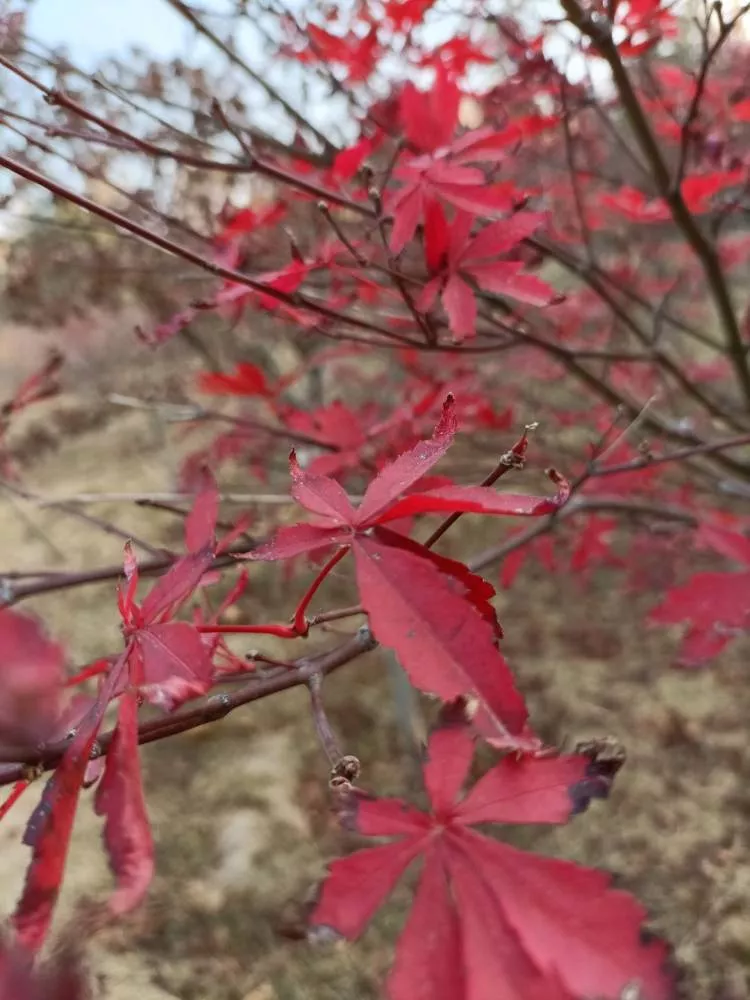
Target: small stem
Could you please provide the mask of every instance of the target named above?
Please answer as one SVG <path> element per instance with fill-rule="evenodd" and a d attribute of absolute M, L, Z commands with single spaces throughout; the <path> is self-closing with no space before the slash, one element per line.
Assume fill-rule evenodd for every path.
<path fill-rule="evenodd" d="M 20 780 L 15 782 L 8 796 L 0 806 L 0 820 L 2 820 L 21 796 L 30 783 L 28 780 Z"/>
<path fill-rule="evenodd" d="M 297 634 L 305 637 L 309 631 L 310 623 L 306 618 L 305 613 L 313 597 L 327 576 L 349 551 L 350 547 L 346 546 L 341 548 L 329 559 L 316 576 L 301 600 L 296 609 L 293 620 L 293 626 Z"/>
<path fill-rule="evenodd" d="M 502 455 L 493 471 L 481 482 L 480 486 L 485 487 L 491 486 L 512 469 L 519 469 L 523 467 L 528 445 L 528 431 L 531 427 L 527 427 L 522 436 L 509 452 Z M 424 544 L 425 548 L 430 548 L 462 517 L 462 512 L 456 512 L 445 519 L 433 532 Z"/>
<path fill-rule="evenodd" d="M 299 638 L 301 634 L 296 631 L 295 627 L 282 624 L 254 625 L 203 624 L 195 625 L 197 631 L 204 634 L 263 634 L 283 638 Z"/>
<path fill-rule="evenodd" d="M 111 665 L 109 660 L 102 659 L 84 668 L 74 675 L 66 679 L 64 686 L 69 687 L 76 686 L 93 677 L 98 676 L 107 671 Z"/>
<path fill-rule="evenodd" d="M 322 699 L 322 676 L 317 672 L 309 678 L 307 685 L 310 695 L 313 720 L 318 737 L 332 767 L 336 765 L 343 755 L 337 739 L 334 733 L 324 707 Z"/>

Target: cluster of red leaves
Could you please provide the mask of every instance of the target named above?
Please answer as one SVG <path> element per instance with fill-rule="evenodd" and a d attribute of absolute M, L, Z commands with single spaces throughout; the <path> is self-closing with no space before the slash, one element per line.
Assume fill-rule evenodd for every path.
<path fill-rule="evenodd" d="M 0 610 L 0 641 L 5 659 L 0 677 L 0 744 L 8 751 L 17 749 L 21 758 L 25 750 L 59 741 L 73 734 L 27 826 L 24 841 L 33 851 L 23 893 L 12 920 L 17 942 L 25 948 L 38 951 L 47 936 L 64 872 L 71 834 L 82 788 L 96 782 L 95 811 L 105 819 L 103 838 L 117 884 L 106 909 L 114 917 L 134 909 L 144 897 L 153 875 L 153 845 L 142 788 L 138 746 L 138 709 L 145 698 L 166 712 L 208 691 L 221 667 L 214 667 L 215 641 L 189 622 L 173 620 L 178 611 L 207 578 L 207 573 L 216 554 L 223 551 L 244 528 L 244 523 L 217 543 L 215 532 L 219 493 L 209 476 L 185 523 L 187 554 L 176 561 L 139 604 L 135 600 L 139 572 L 129 545 L 125 553 L 125 586 L 118 595 L 125 649 L 119 656 L 97 661 L 72 679 L 65 679 L 63 649 L 45 636 L 36 620 L 9 609 Z M 116 727 L 105 759 L 95 753 L 96 739 L 109 704 L 118 701 Z M 96 698 L 81 696 L 65 702 L 65 688 L 91 677 L 100 677 Z M 28 783 L 20 782 L 6 805 L 15 800 Z"/>
<path fill-rule="evenodd" d="M 431 808 L 423 814 L 401 800 L 375 798 L 354 788 L 339 805 L 345 827 L 365 836 L 397 838 L 388 844 L 367 848 L 333 863 L 312 917 L 313 933 L 332 929 L 349 938 L 357 938 L 408 867 L 419 857 L 424 861 L 412 908 L 397 949 L 388 985 L 392 1000 L 428 997 L 437 1000 L 524 1000 L 530 996 L 554 1000 L 623 996 L 629 985 L 644 1000 L 656 1000 L 672 996 L 671 978 L 665 969 L 666 949 L 659 941 L 644 946 L 639 934 L 644 911 L 629 895 L 610 889 L 607 875 L 566 862 L 533 855 L 491 838 L 474 829 L 477 824 L 555 824 L 585 810 L 590 800 L 607 795 L 611 776 L 584 753 L 559 756 L 507 755 L 462 796 L 474 748 L 464 726 L 447 725 L 433 732 L 427 749 L 423 775 Z"/>
<path fill-rule="evenodd" d="M 348 550 L 354 554 L 357 587 L 375 639 L 394 649 L 415 687 L 449 701 L 464 695 L 476 700 L 472 723 L 490 742 L 507 747 L 528 746 L 527 710 L 496 643 L 502 633 L 490 600 L 495 590 L 461 563 L 438 555 L 388 526 L 404 518 L 427 513 L 473 513 L 489 515 L 541 516 L 553 512 L 565 502 L 569 490 L 564 480 L 552 470 L 550 476 L 560 489 L 552 499 L 506 494 L 484 487 L 446 486 L 424 491 L 415 487 L 449 448 L 457 428 L 452 397 L 448 397 L 434 435 L 386 466 L 368 487 L 359 506 L 355 509 L 341 486 L 331 478 L 304 472 L 291 454 L 292 496 L 314 516 L 310 521 L 279 529 L 273 539 L 248 554 L 252 560 L 280 560 L 335 547 L 336 552 L 328 565 L 331 569 Z"/>
<path fill-rule="evenodd" d="M 378 402 L 331 401 L 306 410 L 292 403 L 287 389 L 323 361 L 325 352 L 310 353 L 303 371 L 275 380 L 250 362 L 199 377 L 202 392 L 237 397 L 250 411 L 208 449 L 213 463 L 241 454 L 264 477 L 272 444 L 283 435 L 301 445 L 291 458 L 292 496 L 310 515 L 245 555 L 247 561 L 313 558 L 323 563 L 288 624 L 239 625 L 238 630 L 296 639 L 309 631 L 306 608 L 335 566 L 351 555 L 360 602 L 376 640 L 394 651 L 415 687 L 447 703 L 460 702 L 463 715 L 432 734 L 425 769 L 428 812 L 352 789 L 339 801 L 343 824 L 364 836 L 397 838 L 335 862 L 313 915 L 313 926 L 357 937 L 412 861 L 423 859 L 422 875 L 389 982 L 393 999 L 543 1000 L 672 996 L 663 945 L 640 940 L 644 911 L 599 873 L 522 852 L 473 829 L 483 823 L 562 823 L 608 791 L 610 778 L 586 752 L 564 755 L 543 751 L 500 645 L 502 634 L 489 582 L 409 535 L 416 516 L 473 514 L 546 519 L 530 543 L 511 533 L 499 580 L 508 587 L 531 555 L 548 572 L 563 570 L 584 581 L 597 567 L 619 565 L 617 520 L 607 512 L 568 517 L 570 488 L 553 470 L 554 496 L 535 497 L 458 484 L 432 472 L 453 441 L 458 419 L 475 436 L 509 426 L 520 399 L 497 401 L 513 379 L 498 385 L 460 354 L 488 345 L 484 323 L 523 305 L 545 307 L 537 340 L 514 354 L 513 380 L 551 387 L 571 363 L 595 380 L 583 350 L 603 360 L 605 403 L 586 400 L 557 414 L 560 429 L 609 422 L 613 398 L 645 413 L 664 382 L 657 323 L 675 283 L 613 250 L 604 272 L 588 244 L 586 259 L 565 253 L 625 222 L 644 226 L 670 222 L 676 196 L 634 174 L 612 181 L 611 144 L 586 121 L 587 102 L 608 117 L 584 85 L 573 85 L 544 54 L 542 33 L 525 38 L 518 22 L 498 17 L 498 34 L 515 72 L 473 102 L 485 123 L 474 129 L 461 125 L 466 68 L 496 60 L 486 44 L 461 33 L 431 48 L 417 30 L 435 6 L 432 0 L 362 0 L 343 11 L 326 4 L 320 23 L 285 20 L 285 55 L 358 85 L 374 83 L 395 42 L 413 67 L 432 70 L 432 82 L 422 90 L 409 80 L 365 113 L 359 138 L 322 168 L 300 160 L 257 162 L 301 203 L 321 198 L 371 227 L 365 237 L 329 236 L 305 252 L 285 241 L 283 258 L 240 282 L 238 273 L 288 213 L 287 201 L 223 212 L 213 240 L 213 269 L 224 279 L 210 296 L 181 310 L 147 337 L 160 344 L 212 309 L 237 320 L 247 308 L 273 313 L 303 333 L 335 334 L 335 321 L 369 329 L 359 306 L 382 314 L 369 334 L 400 339 L 400 405 L 386 413 L 374 377 L 353 366 L 344 382 Z M 0 998 L 79 1000 L 80 977 L 29 965 L 48 934 L 81 793 L 91 785 L 116 883 L 106 916 L 127 914 L 143 899 L 153 874 L 153 847 L 139 765 L 139 706 L 146 701 L 166 714 L 209 692 L 227 673 L 249 668 L 222 643 L 220 618 L 247 586 L 247 570 L 216 610 L 202 607 L 177 618 L 215 577 L 211 566 L 242 528 L 217 541 L 218 493 L 200 468 L 201 454 L 182 473 L 201 487 L 186 525 L 186 551 L 139 601 L 139 570 L 129 546 L 118 600 L 125 649 L 65 680 L 64 653 L 30 616 L 0 609 L 0 742 L 8 755 L 61 744 L 60 759 L 25 832 L 33 857 L 13 923 L 15 942 L 0 951 Z M 607 436 L 576 479 L 576 500 L 609 502 L 673 500 L 697 547 L 739 568 L 699 573 L 667 588 L 650 621 L 687 627 L 680 656 L 687 666 L 705 663 L 750 627 L 750 545 L 743 520 L 700 510 L 692 489 L 666 491 L 659 472 L 627 444 L 609 446 Z M 655 66 L 640 100 L 659 139 L 684 163 L 674 185 L 685 211 L 716 227 L 746 195 L 750 159 L 739 141 L 750 115 L 745 83 L 727 89 L 673 66 Z M 586 18 L 611 21 L 612 41 L 622 59 L 638 58 L 677 31 L 672 5 L 664 0 L 583 3 Z M 655 303 L 652 357 L 619 361 L 612 314 L 626 326 L 621 301 Z M 573 273 L 593 279 L 562 302 L 537 273 L 550 234 Z M 26 381 L 0 415 L 6 417 L 54 390 L 57 360 Z M 732 365 L 723 357 L 682 364 L 693 393 L 724 378 Z M 462 796 L 477 735 L 505 755 Z M 727 268 L 746 263 L 750 243 L 741 236 L 718 246 L 716 259 Z M 419 439 L 447 385 L 460 389 L 458 404 L 450 396 L 430 439 Z M 684 282 L 698 274 L 691 247 L 669 247 Z M 677 544 L 638 535 L 632 546 L 657 558 Z M 104 757 L 97 743 L 105 712 L 116 705 L 116 726 Z M 435 365 L 418 352 L 412 334 L 422 323 L 426 349 L 446 348 Z M 356 506 L 342 484 L 365 474 L 370 478 Z M 69 686 L 96 677 L 96 695 L 67 698 Z M 528 171 L 530 149 L 543 164 L 547 150 L 558 155 L 550 171 Z M 580 185 L 557 177 L 563 147 Z M 372 355 L 364 332 L 350 355 Z M 575 154 L 585 144 L 586 170 L 574 170 Z M 15 785 L 0 816 L 29 784 Z M 526 436 L 512 450 L 517 460 L 525 457 Z M 613 288 L 617 309 L 604 307 Z"/>
<path fill-rule="evenodd" d="M 750 628 L 750 538 L 734 528 L 703 522 L 696 533 L 696 543 L 743 567 L 739 572 L 704 572 L 693 575 L 688 581 L 669 590 L 662 603 L 652 610 L 649 617 L 652 622 L 670 625 L 687 623 L 689 627 L 684 637 L 680 653 L 680 663 L 687 667 L 701 666 L 718 655 L 728 643 L 739 636 L 747 635 Z"/>
<path fill-rule="evenodd" d="M 362 833 L 404 835 L 396 844 L 337 862 L 313 920 L 353 935 L 359 932 L 409 862 L 425 853 L 425 869 L 392 978 L 392 996 L 399 998 L 439 988 L 445 996 L 483 997 L 500 975 L 515 998 L 542 987 L 550 997 L 584 997 L 591 988 L 609 997 L 633 979 L 644 985 L 647 1000 L 668 996 L 661 946 L 639 947 L 636 939 L 643 912 L 629 897 L 607 891 L 605 877 L 567 864 L 517 854 L 512 848 L 480 838 L 468 828 L 478 822 L 562 822 L 607 788 L 585 756 L 549 757 L 527 725 L 527 709 L 497 644 L 503 634 L 490 601 L 495 591 L 484 579 L 395 529 L 416 515 L 472 513 L 538 517 L 556 512 L 566 501 L 569 488 L 557 473 L 549 472 L 559 491 L 551 498 L 509 494 L 487 487 L 438 485 L 429 472 L 451 445 L 457 428 L 454 399 L 448 396 L 434 434 L 380 469 L 356 508 L 336 480 L 301 469 L 292 453 L 292 495 L 311 515 L 308 522 L 283 528 L 245 558 L 272 561 L 335 549 L 302 602 L 293 627 L 259 626 L 257 630 L 290 635 L 305 633 L 304 608 L 332 568 L 351 550 L 361 600 L 375 637 L 395 651 L 415 685 L 447 702 L 460 702 L 473 730 L 507 754 L 464 801 L 454 804 L 470 760 L 473 745 L 464 720 L 433 736 L 426 776 L 434 811 L 425 817 L 402 804 L 379 802 L 354 791 L 346 800 L 345 815 Z M 203 486 L 185 523 L 186 552 L 156 583 L 140 604 L 135 600 L 139 569 L 128 546 L 125 558 L 125 584 L 118 595 L 125 647 L 119 657 L 98 662 L 75 678 L 99 676 L 98 694 L 63 705 L 63 654 L 32 619 L 9 610 L 0 612 L 3 648 L 11 653 L 4 665 L 0 738 L 21 748 L 61 739 L 67 730 L 75 732 L 29 821 L 24 840 L 33 851 L 24 890 L 13 920 L 16 947 L 37 953 L 46 939 L 63 875 L 74 819 L 83 787 L 95 783 L 94 809 L 105 819 L 103 836 L 117 884 L 101 920 L 128 913 L 144 898 L 153 874 L 153 846 L 139 767 L 138 711 L 143 698 L 168 712 L 209 690 L 222 675 L 220 649 L 212 630 L 174 617 L 206 579 L 212 561 L 237 533 L 216 541 L 218 495 L 213 481 L 204 474 Z M 117 701 L 117 724 L 102 767 L 94 751 L 106 707 Z M 483 968 L 473 954 L 484 949 L 479 928 L 491 936 L 494 959 Z M 578 930 L 565 936 L 567 894 L 579 913 Z M 609 914 L 606 922 L 580 921 L 580 906 Z M 512 451 L 522 461 L 527 445 L 525 435 Z M 28 700 L 48 708 L 28 716 Z M 13 954 L 8 951 L 9 975 L 16 975 Z M 556 903 L 544 903 L 554 885 Z M 25 990 L 33 998 L 33 979 Z M 416 925 L 425 932 L 419 944 Z"/>
<path fill-rule="evenodd" d="M 524 212 L 505 220 L 489 224 L 472 237 L 471 232 L 475 219 L 471 214 L 459 210 L 449 226 L 440 202 L 429 203 L 425 227 L 425 254 L 429 273 L 435 276 L 424 286 L 417 302 L 418 308 L 426 313 L 440 293 L 454 337 L 459 341 L 473 335 L 476 329 L 477 305 L 470 282 L 475 282 L 483 290 L 538 306 L 547 305 L 556 297 L 554 290 L 534 274 L 524 273 L 523 262 L 496 259 L 514 248 L 525 238 L 533 233 L 544 220 L 538 213 Z"/>

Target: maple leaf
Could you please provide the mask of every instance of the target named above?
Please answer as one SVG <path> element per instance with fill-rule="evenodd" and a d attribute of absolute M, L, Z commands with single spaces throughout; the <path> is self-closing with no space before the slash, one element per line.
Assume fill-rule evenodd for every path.
<path fill-rule="evenodd" d="M 498 132 L 489 126 L 471 131 L 447 145 L 457 125 L 460 89 L 442 66 L 437 69 L 436 83 L 431 91 L 421 92 L 409 85 L 404 87 L 400 101 L 402 124 L 413 146 L 422 152 L 418 155 L 401 155 L 392 177 L 402 182 L 401 188 L 386 190 L 383 211 L 394 219 L 388 245 L 392 253 L 399 254 L 412 238 L 417 226 L 437 200 L 474 215 L 494 219 L 508 213 L 522 194 L 512 182 L 488 183 L 484 171 L 470 164 L 503 162 L 510 150 L 527 136 L 555 125 L 555 119 L 532 116 L 528 122 L 512 123 Z"/>
<path fill-rule="evenodd" d="M 601 195 L 600 203 L 634 222 L 659 222 L 671 218 L 671 212 L 666 202 L 660 198 L 650 198 L 637 189 L 624 185 L 616 193 Z M 681 185 L 681 192 L 687 207 L 692 213 L 701 214 L 710 210 L 712 197 L 728 187 L 734 186 L 744 179 L 744 170 L 716 171 L 709 174 L 685 178 Z"/>
<path fill-rule="evenodd" d="M 750 626 L 750 572 L 730 573 L 705 572 L 696 574 L 684 584 L 668 591 L 663 601 L 649 613 L 649 621 L 660 624 L 678 624 L 689 623 L 689 628 L 682 642 L 678 662 L 685 667 L 698 667 L 715 657 L 734 638 L 745 633 Z"/>
<path fill-rule="evenodd" d="M 441 206 L 435 202 L 429 209 L 425 226 L 425 253 L 430 270 L 441 272 L 426 284 L 415 304 L 419 310 L 425 312 L 431 308 L 439 293 L 448 316 L 450 328 L 458 341 L 476 334 L 477 307 L 471 280 L 485 290 L 534 305 L 545 305 L 554 300 L 556 294 L 553 289 L 535 275 L 524 272 L 522 262 L 493 260 L 509 251 L 534 232 L 545 218 L 537 213 L 519 213 L 505 220 L 490 224 L 472 237 L 471 232 L 475 219 L 469 213 L 458 212 L 449 226 Z"/>
<path fill-rule="evenodd" d="M 259 366 L 245 362 L 238 362 L 235 366 L 233 373 L 209 372 L 203 372 L 199 374 L 197 382 L 200 390 L 209 394 L 220 395 L 259 396 L 269 398 L 275 395 L 277 390 L 269 385 L 265 374 Z"/>
<path fill-rule="evenodd" d="M 63 688 L 65 655 L 62 647 L 45 634 L 40 623 L 31 615 L 4 608 L 0 610 L 0 647 L 2 654 L 0 665 L 0 743 L 21 747 L 35 746 L 48 738 L 56 723 L 62 709 L 61 698 Z"/>
<path fill-rule="evenodd" d="M 241 243 L 251 234 L 262 228 L 276 224 L 285 216 L 288 207 L 280 201 L 260 209 L 247 207 L 237 210 L 228 209 L 223 212 L 223 223 L 215 238 L 216 251 L 215 260 L 226 267 L 235 267 L 241 260 Z"/>
<path fill-rule="evenodd" d="M 368 17 L 358 20 L 358 30 L 352 29 L 341 35 L 331 33 L 313 23 L 307 23 L 302 36 L 303 45 L 298 48 L 294 45 L 283 46 L 281 50 L 284 55 L 292 57 L 304 64 L 337 64 L 346 70 L 346 78 L 350 83 L 364 81 L 371 75 L 382 50 L 378 39 L 377 24 Z"/>
<path fill-rule="evenodd" d="M 384 15 L 391 23 L 394 29 L 398 31 L 404 31 L 414 27 L 422 22 L 428 10 L 435 4 L 435 0 L 386 0 L 384 7 Z"/>
<path fill-rule="evenodd" d="M 486 487 L 445 486 L 430 490 L 409 492 L 448 450 L 457 428 L 453 397 L 449 395 L 433 435 L 385 466 L 370 484 L 356 509 L 340 484 L 325 476 L 312 476 L 301 469 L 292 454 L 292 496 L 314 516 L 312 522 L 280 528 L 271 540 L 243 557 L 255 560 L 278 560 L 333 547 L 353 550 L 358 589 L 376 639 L 393 648 L 415 685 L 448 701 L 467 694 L 475 699 L 474 724 L 485 737 L 503 746 L 525 743 L 526 708 L 497 645 L 498 629 L 486 598 L 492 586 L 449 560 L 437 560 L 429 550 L 385 528 L 388 523 L 419 514 L 468 512 L 498 515 L 540 516 L 555 511 L 568 499 L 569 487 L 554 471 L 550 474 L 559 487 L 556 497 L 548 498 L 503 494 Z M 318 578 L 318 586 L 325 577 L 325 571 Z"/>
<path fill-rule="evenodd" d="M 641 943 L 642 907 L 628 894 L 610 889 L 608 875 L 567 862 L 533 855 L 474 831 L 475 824 L 559 824 L 585 809 L 592 798 L 606 797 L 613 775 L 586 753 L 556 756 L 509 755 L 504 757 L 462 797 L 460 793 L 471 762 L 474 747 L 464 727 L 440 727 L 430 738 L 423 772 L 431 810 L 423 814 L 401 800 L 375 798 L 355 788 L 340 807 L 343 824 L 364 836 L 398 838 L 389 843 L 365 849 L 333 862 L 311 919 L 312 934 L 332 929 L 350 939 L 359 937 L 411 862 L 422 856 L 424 864 L 412 908 L 399 943 L 387 986 L 391 1000 L 496 1000 L 621 998 L 628 986 L 637 987 L 642 1000 L 666 1000 L 673 995 L 671 979 L 665 970 L 666 948 L 661 942 Z"/>
<path fill-rule="evenodd" d="M 174 613 L 199 585 L 212 560 L 212 554 L 203 550 L 181 558 L 159 579 L 140 606 L 134 601 L 138 579 L 137 565 L 128 544 L 125 558 L 126 590 L 118 590 L 118 601 L 123 624 L 123 634 L 126 640 L 131 680 L 154 705 L 170 711 L 187 700 L 205 693 L 211 687 L 213 670 L 211 659 L 198 631 L 188 622 L 170 620 Z"/>
<path fill-rule="evenodd" d="M 32 951 L 38 951 L 46 938 L 59 893 L 66 862 L 73 825 L 81 792 L 97 734 L 108 704 L 120 686 L 127 663 L 126 650 L 113 665 L 105 678 L 95 701 L 77 727 L 75 736 L 45 787 L 40 801 L 29 819 L 22 842 L 32 848 L 32 856 L 21 897 L 12 918 L 12 925 L 19 944 Z"/>
<path fill-rule="evenodd" d="M 188 622 L 172 620 L 177 611 L 202 583 L 210 582 L 206 575 L 216 553 L 222 551 L 245 530 L 242 521 L 217 544 L 215 533 L 219 498 L 215 482 L 208 469 L 202 468 L 199 474 L 199 490 L 185 526 L 188 555 L 178 559 L 156 583 L 140 605 L 134 601 L 139 579 L 138 568 L 130 544 L 126 544 L 124 567 L 127 586 L 118 590 L 118 604 L 122 621 L 122 631 L 127 643 L 130 680 L 151 702 L 169 712 L 187 700 L 207 692 L 212 683 L 213 668 L 209 650 L 197 629 Z"/>
<path fill-rule="evenodd" d="M 217 310 L 238 314 L 249 304 L 255 304 L 268 311 L 281 310 L 293 316 L 300 312 L 261 290 L 231 281 L 225 281 L 213 296 L 179 311 L 149 332 L 138 328 L 137 333 L 144 342 L 153 346 L 165 343 L 188 327 L 203 312 Z M 302 284 L 309 272 L 320 265 L 316 262 L 307 263 L 294 259 L 283 268 L 253 276 L 255 280 L 272 290 L 289 293 L 296 291 Z"/>
<path fill-rule="evenodd" d="M 417 61 L 419 66 L 430 67 L 437 62 L 453 77 L 459 77 L 465 74 L 469 65 L 473 63 L 478 63 L 487 65 L 495 62 L 496 58 L 476 44 L 467 36 L 457 36 L 427 53 Z"/>
<path fill-rule="evenodd" d="M 109 909 L 115 915 L 122 915 L 133 909 L 141 902 L 149 887 L 154 872 L 154 848 L 143 793 L 138 746 L 138 705 L 137 692 L 132 688 L 121 696 L 116 730 L 106 758 L 104 773 L 97 787 L 95 799 L 95 812 L 105 818 L 104 839 L 117 880 L 117 888 L 109 903 Z"/>
<path fill-rule="evenodd" d="M 426 91 L 419 91 L 410 81 L 405 84 L 401 94 L 399 108 L 400 122 L 407 140 L 417 149 L 423 152 L 428 152 L 440 147 L 447 146 L 452 138 L 457 124 L 461 97 L 460 89 L 448 75 L 444 67 L 438 65 L 432 87 Z"/>
<path fill-rule="evenodd" d="M 555 571 L 556 565 L 553 536 L 546 534 L 533 539 L 529 542 L 514 549 L 503 558 L 500 579 L 501 585 L 506 589 L 511 586 L 522 568 L 532 555 L 550 573 Z"/>

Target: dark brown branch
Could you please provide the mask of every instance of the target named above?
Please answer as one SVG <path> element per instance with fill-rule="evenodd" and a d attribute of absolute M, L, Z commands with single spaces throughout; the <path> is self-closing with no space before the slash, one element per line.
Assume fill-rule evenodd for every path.
<path fill-rule="evenodd" d="M 139 743 L 143 745 L 177 735 L 224 718 L 237 708 L 289 689 L 310 683 L 311 678 L 327 676 L 361 655 L 375 648 L 376 644 L 368 627 L 364 627 L 333 649 L 315 656 L 299 658 L 292 669 L 283 669 L 269 677 L 255 678 L 229 692 L 222 692 L 208 697 L 203 703 L 168 716 L 144 723 L 139 726 Z M 23 760 L 0 765 L 0 786 L 11 784 L 28 776 L 29 768 L 39 768 L 45 771 L 55 769 L 72 740 L 68 738 L 27 753 Z M 109 730 L 98 737 L 95 745 L 97 756 L 108 752 L 115 730 Z"/>

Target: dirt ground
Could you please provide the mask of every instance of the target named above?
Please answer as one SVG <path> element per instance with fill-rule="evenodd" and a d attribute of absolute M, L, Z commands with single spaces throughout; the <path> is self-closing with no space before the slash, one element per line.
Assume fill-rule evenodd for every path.
<path fill-rule="evenodd" d="M 684 673 L 669 668 L 674 638 L 644 627 L 641 606 L 605 583 L 586 593 L 530 570 L 498 601 L 507 636 L 505 650 L 529 699 L 536 726 L 549 741 L 571 745 L 579 739 L 611 734 L 624 742 L 629 756 L 612 796 L 563 829 L 523 832 L 523 842 L 536 849 L 608 869 L 650 909 L 654 929 L 673 942 L 686 996 L 698 1000 L 750 1000 L 750 758 L 747 731 L 750 707 L 746 652 L 738 647 L 705 673 Z M 408 897 L 402 888 L 359 944 L 312 947 L 292 934 L 302 904 L 329 858 L 353 845 L 329 820 L 326 798 L 326 764 L 316 744 L 303 692 L 290 692 L 239 711 L 216 725 L 144 749 L 143 760 L 157 851 L 157 876 L 148 903 L 131 921 L 95 940 L 88 956 L 100 997 L 114 1000 L 376 1000 Z M 143 413 L 106 404 L 97 386 L 82 378 L 59 399 L 42 405 L 17 431 L 25 485 L 43 495 L 112 490 L 165 490 L 172 486 L 180 449 L 174 433 Z M 398 725 L 383 655 L 375 653 L 333 676 L 325 689 L 327 705 L 344 747 L 364 762 L 364 784 L 382 793 L 413 794 L 418 778 L 408 743 Z M 122 543 L 60 512 L 0 494 L 0 547 L 3 569 L 82 567 L 118 561 Z M 28 602 L 69 649 L 70 663 L 80 663 L 118 647 L 114 583 L 80 589 Z M 59 921 L 82 895 L 102 896 L 110 882 L 88 793 L 80 810 Z M 29 793 L 0 825 L 0 913 L 12 909 L 28 855 L 18 838 L 36 797 Z M 104 503 L 91 511 L 159 544 L 176 544 L 178 528 L 168 514 Z M 273 572 L 252 590 L 243 610 L 249 616 L 286 614 L 285 585 Z M 470 528 L 450 546 L 477 546 Z M 333 587 L 347 592 L 344 571 Z"/>

